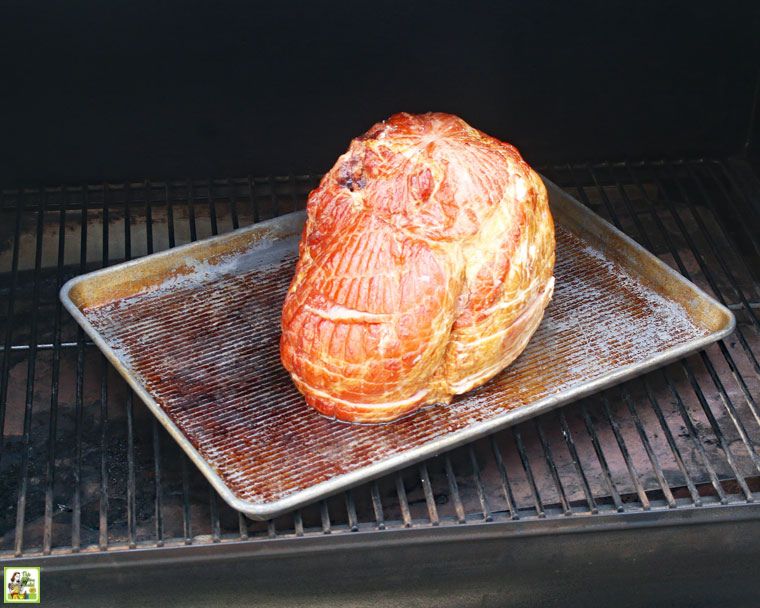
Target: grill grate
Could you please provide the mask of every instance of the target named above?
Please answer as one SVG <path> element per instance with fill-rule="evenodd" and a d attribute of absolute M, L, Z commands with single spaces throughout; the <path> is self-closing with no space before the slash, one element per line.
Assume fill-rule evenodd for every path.
<path fill-rule="evenodd" d="M 744 162 L 679 161 L 578 164 L 543 168 L 545 174 L 731 308 L 737 316 L 737 332 L 703 352 L 549 414 L 269 522 L 252 522 L 227 507 L 61 307 L 56 293 L 65 280 L 83 272 L 229 230 L 299 208 L 318 177 L 303 176 L 110 184 L 3 191 L 1 201 L 0 306 L 4 319 L 0 374 L 0 555 L 5 557 L 285 538 L 374 530 L 456 525 L 471 522 L 587 517 L 749 502 L 760 500 L 760 279 L 754 274 L 760 266 L 759 181 Z"/>

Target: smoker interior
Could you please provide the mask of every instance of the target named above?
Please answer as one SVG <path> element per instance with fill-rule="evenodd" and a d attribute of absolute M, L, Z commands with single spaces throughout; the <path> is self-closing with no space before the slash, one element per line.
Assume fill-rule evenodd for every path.
<path fill-rule="evenodd" d="M 757 213 L 748 206 L 758 177 L 743 163 L 683 159 L 675 162 L 617 163 L 544 167 L 545 174 L 733 310 L 737 318 L 737 332 L 703 352 L 524 424 L 273 521 L 254 523 L 227 507 L 61 307 L 57 290 L 71 276 L 302 208 L 315 176 L 164 182 L 147 181 L 4 191 L 2 209 L 12 246 L 3 253 L 4 287 L 3 428 L 1 545 L 4 557 L 208 544 L 243 540 L 268 542 L 331 534 L 490 522 L 578 517 L 716 507 L 760 499 L 759 335 L 760 285 L 751 270 L 757 270 L 758 224 L 733 222 L 728 212 L 749 221 Z"/>
<path fill-rule="evenodd" d="M 86 3 L 37 12 L 32 4 L 14 5 L 0 24 L 0 36 L 19 53 L 2 57 L 8 120 L 0 153 L 0 430 L 0 555 L 4 563 L 43 565 L 47 601 L 63 606 L 187 603 L 187 598 L 239 605 L 331 605 L 546 605 L 659 603 L 671 597 L 686 605 L 731 599 L 744 606 L 757 591 L 760 475 L 760 169 L 758 161 L 758 7 L 752 2 L 624 5 L 478 2 L 469 7 L 386 2 L 323 9 L 298 3 L 171 7 L 137 2 L 105 8 Z M 66 280 L 83 273 L 300 209 L 319 178 L 352 137 L 393 111 L 452 110 L 483 130 L 515 143 L 538 170 L 735 312 L 736 333 L 695 355 L 505 431 L 268 522 L 249 521 L 222 501 L 61 306 L 57 291 Z"/>

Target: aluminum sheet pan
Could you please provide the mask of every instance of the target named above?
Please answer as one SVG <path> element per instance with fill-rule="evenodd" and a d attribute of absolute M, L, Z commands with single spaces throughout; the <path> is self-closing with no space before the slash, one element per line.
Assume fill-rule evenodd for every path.
<path fill-rule="evenodd" d="M 293 272 L 304 215 L 303 211 L 74 278 L 60 290 L 64 305 L 230 505 L 255 519 L 269 518 L 519 422 L 691 353 L 732 332 L 735 322 L 733 314 L 650 253 L 547 181 L 557 232 L 556 289 L 540 327 L 521 356 L 510 367 L 481 388 L 461 396 L 448 406 L 435 406 L 391 424 L 367 426 L 346 424 L 324 418 L 308 407 L 279 362 L 280 308 Z"/>

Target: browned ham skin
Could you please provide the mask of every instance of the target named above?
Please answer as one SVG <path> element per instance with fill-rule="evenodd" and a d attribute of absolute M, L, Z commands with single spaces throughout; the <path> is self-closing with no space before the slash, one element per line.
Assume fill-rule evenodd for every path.
<path fill-rule="evenodd" d="M 282 312 L 281 360 L 309 405 L 328 416 L 351 422 L 377 422 L 394 420 L 427 404 L 445 402 L 488 381 L 520 355 L 539 323 L 553 292 L 554 228 L 544 184 L 513 147 L 475 129 L 456 116 L 439 113 L 416 115 L 401 113 L 373 126 L 365 135 L 355 139 L 309 197 L 299 260 Z"/>

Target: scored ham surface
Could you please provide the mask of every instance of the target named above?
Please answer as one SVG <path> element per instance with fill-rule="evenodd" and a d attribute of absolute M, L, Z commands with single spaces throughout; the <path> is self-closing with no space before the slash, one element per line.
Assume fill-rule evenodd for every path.
<path fill-rule="evenodd" d="M 373 126 L 367 133 L 355 140 L 310 195 L 296 270 L 284 304 L 282 317 L 281 360 L 309 405 L 327 416 L 354 422 L 391 421 L 430 403 L 449 403 L 453 397 L 483 384 L 511 363 L 521 353 L 540 322 L 553 291 L 554 228 L 544 184 L 514 147 L 476 130 L 456 116 L 439 113 L 416 115 L 401 113 Z"/>

